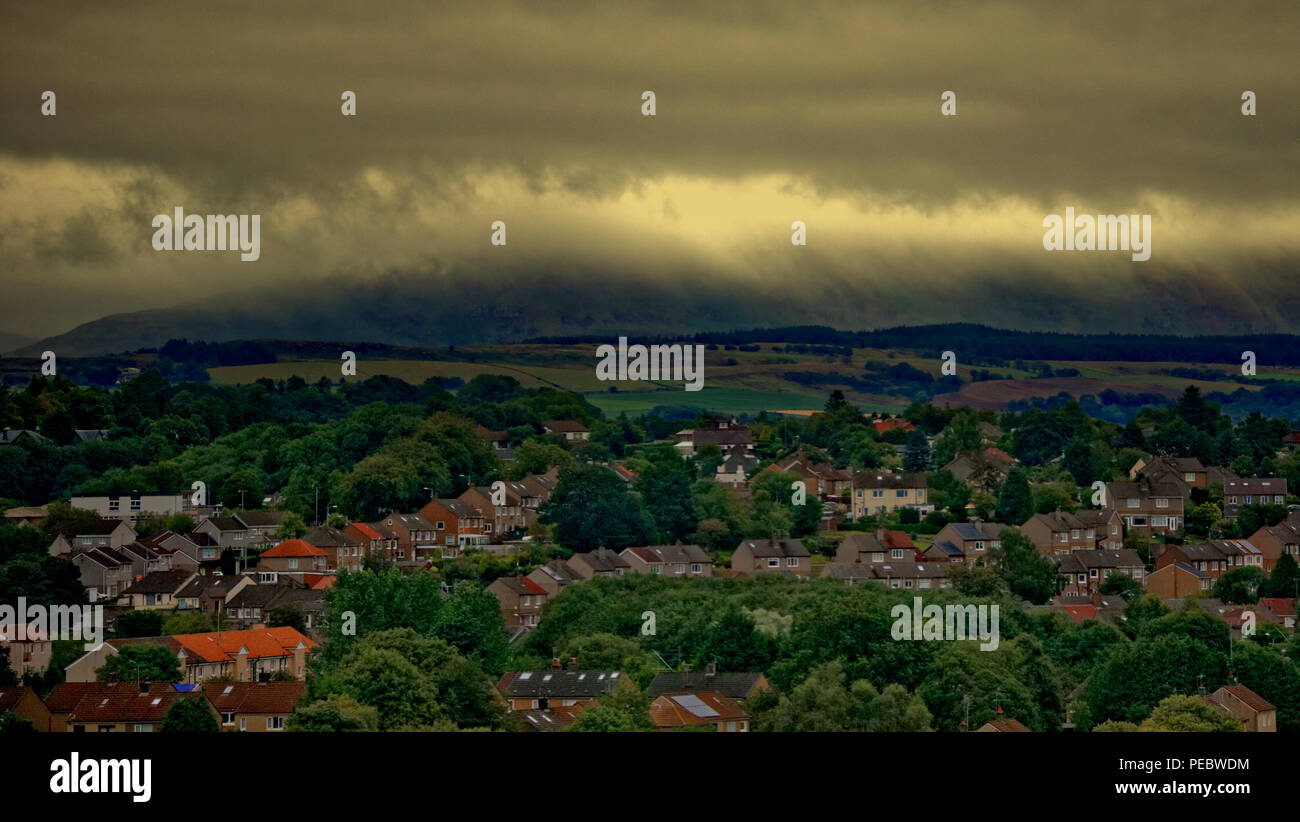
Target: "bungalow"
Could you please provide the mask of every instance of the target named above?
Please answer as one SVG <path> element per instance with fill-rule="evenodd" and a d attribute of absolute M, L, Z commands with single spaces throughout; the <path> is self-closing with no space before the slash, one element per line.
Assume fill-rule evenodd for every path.
<path fill-rule="evenodd" d="M 765 573 L 786 573 L 807 579 L 811 574 L 811 554 L 801 540 L 792 539 L 775 539 L 743 540 L 732 553 L 731 568 L 736 576 L 749 577 Z"/>

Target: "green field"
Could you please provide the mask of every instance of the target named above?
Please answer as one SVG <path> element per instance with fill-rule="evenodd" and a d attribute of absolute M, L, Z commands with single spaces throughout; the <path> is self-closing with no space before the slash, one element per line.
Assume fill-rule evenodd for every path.
<path fill-rule="evenodd" d="M 521 344 L 457 348 L 454 356 L 444 360 L 388 359 L 358 360 L 356 380 L 384 374 L 416 385 L 432 377 L 471 379 L 483 373 L 516 377 L 525 388 L 551 387 L 581 394 L 608 415 L 638 415 L 658 406 L 682 406 L 734 414 L 756 414 L 762 411 L 821 409 L 830 391 L 841 389 L 848 400 L 868 412 L 898 412 L 911 402 L 905 396 L 861 393 L 833 383 L 809 384 L 785 379 L 786 372 L 815 372 L 861 377 L 867 362 L 904 363 L 939 377 L 940 361 L 900 351 L 855 350 L 850 358 L 787 352 L 781 344 L 763 344 L 759 351 L 706 350 L 703 391 L 685 392 L 682 382 L 619 382 L 615 393 L 595 375 L 595 345 L 565 345 Z M 1191 381 L 1206 391 L 1234 391 L 1239 385 L 1230 381 L 1212 382 L 1170 376 L 1162 372 L 1188 363 L 1050 362 L 1054 368 L 1078 368 L 1080 377 L 1034 380 L 1028 372 L 996 366 L 989 370 L 1013 379 L 966 384 L 956 395 L 941 395 L 936 401 L 990 408 L 1033 396 L 1051 396 L 1061 389 L 1077 395 L 1111 388 L 1122 393 L 1154 392 L 1173 396 Z M 341 377 L 339 361 L 306 359 L 259 365 L 210 368 L 209 375 L 215 383 L 248 383 L 263 378 L 282 380 L 297 376 L 313 383 L 323 377 L 334 381 Z M 1271 377 L 1300 379 L 1300 370 L 1267 369 Z M 1228 376 L 1238 371 L 1233 365 L 1208 366 Z M 958 363 L 958 376 L 966 377 L 970 369 Z"/>

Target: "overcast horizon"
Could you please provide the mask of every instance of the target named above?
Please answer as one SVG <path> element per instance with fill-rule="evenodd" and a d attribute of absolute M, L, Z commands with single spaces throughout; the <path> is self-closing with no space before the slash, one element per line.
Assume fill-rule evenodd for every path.
<path fill-rule="evenodd" d="M 1293 282 L 1300 269 L 1298 6 L 1291 4 L 1135 6 L 1116 2 L 1078 4 L 1064 11 L 1022 1 L 967 8 L 938 3 L 644 4 L 633 10 L 586 3 L 505 4 L 313 3 L 100 6 L 54 2 L 0 10 L 0 262 L 7 290 L 25 310 L 0 319 L 4 331 L 41 339 L 106 316 L 266 291 L 286 299 L 384 288 L 448 299 L 551 308 L 532 298 L 552 276 L 605 312 L 693 299 L 737 303 L 736 317 L 776 326 L 818 322 L 848 329 L 963 320 L 1007 327 L 1175 333 L 1290 332 L 1300 301 Z M 191 214 L 261 214 L 260 259 L 249 263 L 228 252 L 155 252 L 151 219 L 178 206 Z M 1080 213 L 1151 215 L 1151 259 L 1137 263 L 1126 252 L 1046 252 L 1042 220 L 1069 207 Z M 508 225 L 507 246 L 488 243 L 495 219 Z M 357 117 L 340 114 L 342 92 L 356 92 Z M 57 92 L 57 115 L 40 114 L 44 90 Z M 942 116 L 940 94 L 955 91 L 957 116 Z M 795 220 L 807 224 L 807 246 L 790 244 Z M 1242 116 L 1244 90 L 1257 94 L 1258 114 Z M 656 92 L 656 115 L 642 116 L 644 90 Z"/>

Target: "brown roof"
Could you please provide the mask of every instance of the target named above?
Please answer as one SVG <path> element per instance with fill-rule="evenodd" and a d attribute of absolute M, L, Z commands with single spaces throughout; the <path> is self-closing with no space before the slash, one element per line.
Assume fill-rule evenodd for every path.
<path fill-rule="evenodd" d="M 51 713 L 68 714 L 68 722 L 108 723 L 125 722 L 161 722 L 174 701 L 187 695 L 178 692 L 168 683 L 153 683 L 144 694 L 135 682 L 111 683 L 65 683 L 56 686 L 45 701 Z"/>
<path fill-rule="evenodd" d="M 666 694 L 655 699 L 650 705 L 650 715 L 656 726 L 666 728 L 712 724 L 722 721 L 734 721 L 747 719 L 748 715 L 737 702 L 715 690 L 683 694 Z"/>
<path fill-rule="evenodd" d="M 306 689 L 306 683 L 297 681 L 291 682 L 279 681 L 275 682 L 255 682 L 209 683 L 204 685 L 204 694 L 219 712 L 227 712 L 261 714 L 286 714 L 291 712 L 301 699 Z"/>

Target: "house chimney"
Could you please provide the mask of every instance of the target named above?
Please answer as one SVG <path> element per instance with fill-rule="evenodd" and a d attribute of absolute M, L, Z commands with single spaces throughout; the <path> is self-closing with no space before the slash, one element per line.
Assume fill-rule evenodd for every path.
<path fill-rule="evenodd" d="M 559 658 L 553 658 L 552 663 L 552 668 L 557 670 L 561 668 L 561 662 Z"/>
<path fill-rule="evenodd" d="M 717 670 L 716 662 L 709 662 L 706 666 L 705 674 L 706 678 L 711 678 L 716 676 Z"/>
<path fill-rule="evenodd" d="M 579 670 L 578 665 L 578 661 L 576 657 L 571 657 L 568 663 L 568 671 L 575 671 Z"/>
<path fill-rule="evenodd" d="M 139 681 L 139 691 L 141 696 L 148 695 L 150 691 L 151 682 L 148 679 Z"/>

